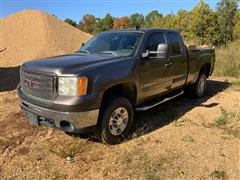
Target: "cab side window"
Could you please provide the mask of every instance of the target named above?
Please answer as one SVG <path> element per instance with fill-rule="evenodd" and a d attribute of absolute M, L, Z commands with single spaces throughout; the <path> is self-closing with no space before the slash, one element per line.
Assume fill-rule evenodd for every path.
<path fill-rule="evenodd" d="M 171 55 L 173 56 L 182 54 L 182 48 L 181 48 L 179 36 L 175 33 L 171 32 L 168 32 L 168 37 L 170 41 Z"/>
<path fill-rule="evenodd" d="M 145 48 L 145 50 L 153 51 L 157 51 L 158 45 L 159 44 L 161 44 L 166 43 L 163 33 L 159 32 L 157 33 L 153 33 L 155 34 L 150 35 L 147 41 Z"/>

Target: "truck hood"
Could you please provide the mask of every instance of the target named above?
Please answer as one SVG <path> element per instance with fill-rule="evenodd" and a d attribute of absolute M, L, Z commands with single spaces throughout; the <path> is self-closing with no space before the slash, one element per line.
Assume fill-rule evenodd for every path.
<path fill-rule="evenodd" d="M 108 62 L 119 60 L 123 58 L 121 57 L 115 57 L 107 55 L 89 54 L 87 55 L 83 54 L 79 54 L 75 53 L 77 54 L 70 54 L 52 57 L 39 60 L 35 60 L 27 62 L 22 65 L 23 69 L 26 69 L 30 71 L 39 72 L 46 72 L 55 73 L 58 75 L 72 75 L 77 73 L 85 69 L 105 63 L 110 63 Z"/>

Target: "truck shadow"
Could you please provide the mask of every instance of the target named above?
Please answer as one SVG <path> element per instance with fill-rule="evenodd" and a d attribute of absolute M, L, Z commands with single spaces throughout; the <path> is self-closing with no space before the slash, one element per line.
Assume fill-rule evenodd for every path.
<path fill-rule="evenodd" d="M 138 137 L 144 135 L 163 127 L 173 122 L 181 117 L 185 114 L 190 111 L 194 108 L 200 106 L 202 106 L 206 108 L 210 108 L 218 105 L 217 101 L 216 103 L 204 104 L 207 100 L 231 86 L 231 84 L 227 82 L 223 82 L 214 80 L 208 80 L 208 88 L 206 94 L 203 98 L 193 99 L 195 98 L 190 98 L 185 95 L 183 95 L 179 97 L 169 101 L 147 111 L 143 112 L 136 112 L 135 117 L 135 124 L 133 130 L 133 131 L 130 136 L 130 139 Z"/>
<path fill-rule="evenodd" d="M 20 66 L 18 66 L 14 67 L 4 68 L 0 67 L 0 92 L 10 91 L 16 89 L 19 83 L 20 77 L 19 79 L 19 74 Z"/>
<path fill-rule="evenodd" d="M 185 95 L 183 95 L 155 107 L 149 110 L 141 112 L 135 112 L 134 124 L 131 132 L 127 140 L 131 140 L 152 132 L 163 127 L 168 125 L 181 117 L 185 114 L 190 111 L 194 108 L 200 106 L 207 108 L 211 108 L 220 104 L 216 102 L 215 103 L 205 104 L 206 101 L 214 96 L 230 87 L 232 83 L 213 80 L 208 80 L 208 88 L 206 93 L 204 97 L 196 99 L 194 98 L 190 98 Z M 77 136 L 81 138 L 87 139 L 94 142 L 100 142 L 94 135 L 88 134 L 78 134 Z"/>

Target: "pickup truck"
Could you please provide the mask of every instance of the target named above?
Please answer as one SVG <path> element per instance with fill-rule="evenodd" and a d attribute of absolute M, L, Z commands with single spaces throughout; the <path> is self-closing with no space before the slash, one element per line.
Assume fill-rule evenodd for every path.
<path fill-rule="evenodd" d="M 95 132 L 101 141 L 110 144 L 116 144 L 122 142 L 129 134 L 134 121 L 134 113 L 138 111 L 145 111 L 184 93 L 200 98 L 205 94 L 207 83 L 206 79 L 212 74 L 214 68 L 215 56 L 215 52 L 214 48 L 194 48 L 188 49 L 185 45 L 181 36 L 177 31 L 164 29 L 128 29 L 124 30 L 113 30 L 100 33 L 91 39 L 85 44 L 75 53 L 52 57 L 40 60 L 29 61 L 23 64 L 20 69 L 20 84 L 18 90 L 22 109 L 31 123 L 37 125 L 44 125 L 62 130 L 69 133 L 76 133 Z"/>

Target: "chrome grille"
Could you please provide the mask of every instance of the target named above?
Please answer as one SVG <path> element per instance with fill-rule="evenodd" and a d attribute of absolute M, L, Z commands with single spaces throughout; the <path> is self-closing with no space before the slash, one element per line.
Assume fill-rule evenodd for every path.
<path fill-rule="evenodd" d="M 52 100 L 56 98 L 56 76 L 53 74 L 46 74 L 24 71 L 26 70 L 21 70 L 21 87 L 22 87 L 24 92 L 29 95 L 35 97 L 44 99 L 48 100 Z"/>

